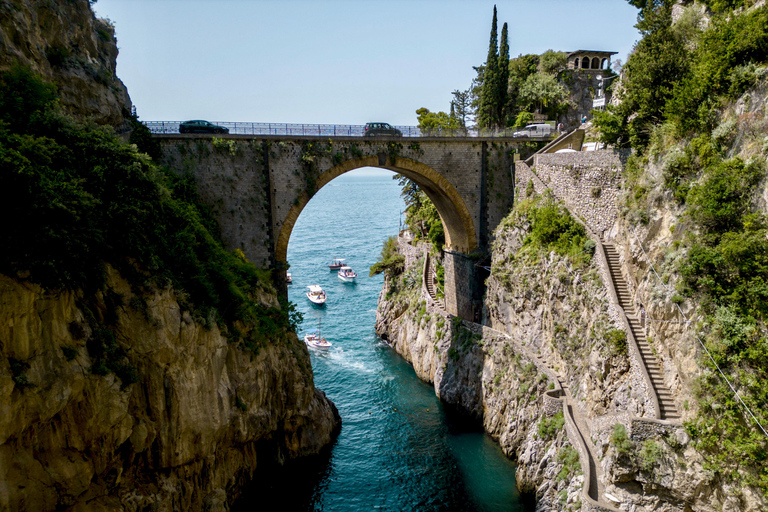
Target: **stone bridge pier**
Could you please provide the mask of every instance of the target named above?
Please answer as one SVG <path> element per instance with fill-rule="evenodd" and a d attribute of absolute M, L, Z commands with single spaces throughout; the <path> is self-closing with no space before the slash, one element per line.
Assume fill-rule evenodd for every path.
<path fill-rule="evenodd" d="M 416 183 L 434 203 L 442 220 L 446 235 L 446 310 L 452 314 L 471 321 L 482 298 L 484 275 L 479 272 L 475 262 L 487 251 L 493 231 L 513 205 L 514 154 L 526 147 L 512 139 L 490 138 L 397 138 L 365 139 L 358 137 L 307 137 L 227 135 L 219 136 L 185 134 L 181 135 L 156 135 L 163 148 L 163 164 L 180 174 L 191 174 L 196 181 L 199 194 L 217 218 L 225 245 L 231 250 L 238 248 L 256 265 L 277 270 L 273 274 L 278 291 L 286 296 L 285 270 L 288 244 L 293 227 L 301 212 L 314 194 L 336 177 L 360 167 L 378 167 L 404 175 Z"/>

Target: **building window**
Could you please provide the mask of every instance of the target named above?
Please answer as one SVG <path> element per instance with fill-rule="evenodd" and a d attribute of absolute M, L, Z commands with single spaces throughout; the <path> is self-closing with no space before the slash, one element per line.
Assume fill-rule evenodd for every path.
<path fill-rule="evenodd" d="M 592 63 L 591 68 L 594 69 L 600 69 L 600 60 L 596 57 L 595 56 L 592 60 Z"/>
<path fill-rule="evenodd" d="M 590 58 L 586 57 L 582 59 L 582 69 L 589 69 L 589 59 Z"/>
<path fill-rule="evenodd" d="M 577 69 L 579 68 L 579 60 L 581 60 L 577 57 L 574 62 L 574 66 L 573 67 Z"/>

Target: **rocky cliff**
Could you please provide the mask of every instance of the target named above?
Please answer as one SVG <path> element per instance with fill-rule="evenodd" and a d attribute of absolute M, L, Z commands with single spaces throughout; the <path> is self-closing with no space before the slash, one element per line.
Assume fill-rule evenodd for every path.
<path fill-rule="evenodd" d="M 204 328 L 179 306 L 172 289 L 160 290 L 148 296 L 137 296 L 115 271 L 110 271 L 106 288 L 89 301 L 89 309 L 82 306 L 88 298 L 73 292 L 50 293 L 37 287 L 0 275 L 0 510 L 158 510 L 226 510 L 259 465 L 316 453 L 329 443 L 340 422 L 335 406 L 314 386 L 307 348 L 294 335 L 272 341 L 255 353 L 228 341 L 217 328 Z M 93 313 L 100 324 L 110 323 L 115 345 L 106 351 L 125 354 L 125 365 L 133 368 L 135 383 L 127 384 L 113 373 L 98 375 L 92 355 L 95 333 L 86 318 Z M 276 303 L 275 296 L 259 297 L 266 307 Z"/>
<path fill-rule="evenodd" d="M 376 332 L 412 364 L 419 378 L 434 384 L 436 394 L 446 403 L 478 421 L 491 436 L 498 440 L 503 451 L 518 461 L 517 482 L 520 490 L 537 496 L 537 510 L 563 510 L 567 502 L 572 507 L 578 502 L 583 482 L 577 456 L 565 433 L 561 415 L 552 419 L 543 414 L 540 397 L 554 385 L 546 373 L 550 371 L 527 345 L 531 339 L 516 339 L 501 331 L 462 321 L 445 313 L 440 302 L 431 297 L 422 286 L 426 246 L 412 245 L 403 238 L 397 240 L 401 251 L 406 257 L 404 273 L 388 277 L 378 303 Z"/>
<path fill-rule="evenodd" d="M 539 196 L 535 187 L 518 183 L 517 207 L 496 231 L 487 288 L 483 325 L 469 324 L 448 316 L 423 284 L 427 248 L 399 239 L 400 250 L 407 258 L 403 273 L 387 277 L 379 304 L 376 331 L 413 365 L 420 378 L 433 383 L 438 397 L 477 419 L 518 464 L 517 476 L 519 489 L 537 494 L 537 511 L 586 510 L 678 511 L 761 510 L 765 502 L 752 488 L 737 488 L 712 470 L 680 422 L 655 420 L 650 388 L 628 346 L 626 328 L 609 296 L 606 274 L 593 254 L 594 244 L 586 243 L 581 254 L 560 255 L 555 251 L 533 251 L 525 241 L 533 228 L 526 210 L 544 200 L 553 201 L 542 182 Z M 654 345 L 667 381 L 687 416 L 695 365 L 688 334 L 674 334 L 684 330 L 682 324 L 666 323 L 664 346 Z M 633 245 L 632 278 L 646 284 L 651 278 L 651 270 L 636 260 L 643 256 Z M 589 456 L 578 457 L 577 435 L 583 437 Z M 575 428 L 568 429 L 562 413 L 570 410 Z M 594 492 L 585 480 L 590 457 Z M 566 396 L 566 409 L 550 397 Z M 653 315 L 672 319 L 670 314 L 653 308 Z"/>
<path fill-rule="evenodd" d="M 62 105 L 66 112 L 76 117 L 94 119 L 97 123 L 118 126 L 131 110 L 131 103 L 127 90 L 116 74 L 116 59 L 118 52 L 114 27 L 108 20 L 96 19 L 87 0 L 65 1 L 31 0 L 0 0 L 0 71 L 6 70 L 15 64 L 25 65 L 57 85 Z"/>
<path fill-rule="evenodd" d="M 248 284 L 237 292 L 257 316 L 264 312 L 268 327 L 221 321 L 224 311 L 194 309 L 201 294 L 167 284 L 173 272 L 156 259 L 144 267 L 132 251 L 145 251 L 154 226 L 134 222 L 131 228 L 117 228 L 105 211 L 147 207 L 125 190 L 140 190 L 163 216 L 155 222 L 169 221 L 172 234 L 187 233 L 190 252 L 201 239 L 206 247 L 183 272 L 205 282 L 203 266 L 234 279 L 212 226 L 210 233 L 189 202 L 180 207 L 148 157 L 105 135 L 94 143 L 92 126 L 61 121 L 42 138 L 54 154 L 69 154 L 68 137 L 79 139 L 77 166 L 52 157 L 41 169 L 17 157 L 28 150 L 16 145 L 17 140 L 38 141 L 37 134 L 4 138 L 3 190 L 29 193 L 15 226 L 31 235 L 26 239 L 11 229 L 2 231 L 6 248 L 14 244 L 26 256 L 7 259 L 0 280 L 0 511 L 171 510 L 227 511 L 255 472 L 290 459 L 316 454 L 330 443 L 341 422 L 335 407 L 315 386 L 306 345 L 268 314 L 284 311 L 266 276 L 261 283 L 258 269 L 244 269 Z M 0 0 L 0 72 L 20 64 L 56 83 L 65 113 L 117 126 L 131 108 L 127 92 L 115 74 L 116 47 L 113 26 L 93 16 L 88 0 Z M 72 230 L 52 226 L 57 215 L 36 217 L 36 203 L 55 204 L 73 220 Z M 35 284 L 46 271 L 28 267 L 35 258 L 66 278 L 46 289 Z M 109 245 L 107 233 L 131 241 L 113 254 L 94 257 L 99 247 Z M 70 244 L 47 252 L 31 241 L 51 235 Z M 57 256 L 89 253 L 81 273 Z M 69 201 L 62 189 L 77 190 L 93 209 Z M 121 262 L 124 276 L 109 265 L 102 283 L 101 258 Z M 100 185 L 121 187 L 129 175 L 136 179 L 108 199 Z M 98 225 L 100 243 L 74 236 Z M 103 160 L 106 169 L 90 164 L 102 148 L 110 155 Z M 79 178 L 59 176 L 78 166 Z M 130 155 L 127 168 L 117 155 Z M 254 334 L 247 343 L 236 336 Z M 239 307 L 230 295 L 229 308 Z M 28 181 L 18 188 L 20 174 Z M 174 215 L 175 206 L 188 215 Z M 152 268 L 164 277 L 148 275 Z M 239 285 L 225 282 L 230 291 Z M 176 252 L 173 262 L 184 259 Z"/>

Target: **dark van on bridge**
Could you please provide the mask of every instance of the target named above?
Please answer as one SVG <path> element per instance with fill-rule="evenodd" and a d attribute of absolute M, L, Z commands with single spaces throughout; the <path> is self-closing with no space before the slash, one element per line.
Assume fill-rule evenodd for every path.
<path fill-rule="evenodd" d="M 179 127 L 179 133 L 216 133 L 226 134 L 230 131 L 225 127 L 219 126 L 204 120 L 189 120 L 181 123 Z"/>
<path fill-rule="evenodd" d="M 402 136 L 402 132 L 394 127 L 387 123 L 366 123 L 364 130 L 364 136 L 369 137 L 381 135 L 395 136 L 400 137 Z"/>

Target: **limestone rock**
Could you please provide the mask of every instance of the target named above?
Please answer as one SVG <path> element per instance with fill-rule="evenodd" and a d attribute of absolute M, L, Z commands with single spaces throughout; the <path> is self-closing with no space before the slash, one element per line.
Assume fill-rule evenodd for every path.
<path fill-rule="evenodd" d="M 126 386 L 115 374 L 94 375 L 87 345 L 89 334 L 76 327 L 84 320 L 77 295 L 70 292 L 50 293 L 35 286 L 0 275 L 0 490 L 0 510 L 43 511 L 73 506 L 73 510 L 144 510 L 148 505 L 157 510 L 226 510 L 263 459 L 285 460 L 315 453 L 329 443 L 340 422 L 335 406 L 314 387 L 307 348 L 293 335 L 274 341 L 255 354 L 229 342 L 216 328 L 203 328 L 179 307 L 172 290 L 163 290 L 148 298 L 145 312 L 131 308 L 132 288 L 114 271 L 109 272 L 107 288 L 123 297 L 114 328 L 114 338 L 138 373 L 138 382 Z"/>
<path fill-rule="evenodd" d="M 131 102 L 125 87 L 116 74 L 116 59 L 118 52 L 114 28 L 108 20 L 96 19 L 87 1 L 9 0 L 0 0 L 0 71 L 5 71 L 16 63 L 25 65 L 57 85 L 62 105 L 67 113 L 79 118 L 90 118 L 101 124 L 120 125 L 131 108 Z"/>

